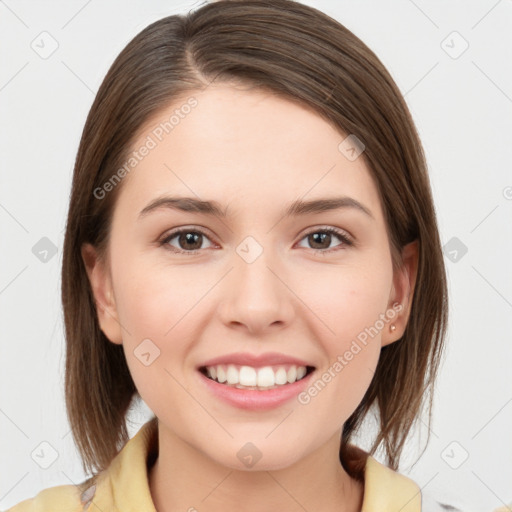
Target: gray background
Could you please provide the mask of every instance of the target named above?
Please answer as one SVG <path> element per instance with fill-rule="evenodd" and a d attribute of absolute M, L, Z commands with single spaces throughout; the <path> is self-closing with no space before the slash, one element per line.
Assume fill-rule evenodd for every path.
<path fill-rule="evenodd" d="M 400 471 L 411 476 L 423 489 L 425 510 L 437 510 L 434 500 L 467 511 L 489 511 L 512 500 L 512 268 L 511 218 L 512 203 L 512 69 L 512 1 L 342 1 L 304 1 L 336 18 L 372 48 L 390 71 L 407 100 L 425 147 L 446 258 L 451 304 L 447 354 L 440 372 L 429 445 L 416 464 L 427 437 L 426 418 L 408 444 Z M 49 486 L 81 482 L 84 478 L 66 418 L 63 397 L 64 341 L 60 296 L 61 249 L 73 165 L 83 125 L 94 95 L 112 61 L 133 36 L 154 20 L 198 6 L 203 2 L 151 1 L 83 1 L 39 2 L 0 0 L 0 110 L 1 121 L 0 220 L 1 231 L 0 300 L 1 351 L 0 366 L 0 508 L 5 509 Z M 147 410 L 133 410 L 131 434 L 147 419 Z M 366 448 L 371 436 L 358 440 Z"/>

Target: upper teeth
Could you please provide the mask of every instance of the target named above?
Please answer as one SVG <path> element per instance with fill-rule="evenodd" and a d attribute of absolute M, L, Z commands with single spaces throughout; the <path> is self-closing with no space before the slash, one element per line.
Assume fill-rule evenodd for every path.
<path fill-rule="evenodd" d="M 307 371 L 306 367 L 293 365 L 286 366 L 267 366 L 259 368 L 255 368 L 248 366 L 239 366 L 230 364 L 228 365 L 219 365 L 206 367 L 207 375 L 212 379 L 218 382 L 236 386 L 268 388 L 278 385 L 283 385 L 297 381 L 301 379 L 306 375 Z"/>

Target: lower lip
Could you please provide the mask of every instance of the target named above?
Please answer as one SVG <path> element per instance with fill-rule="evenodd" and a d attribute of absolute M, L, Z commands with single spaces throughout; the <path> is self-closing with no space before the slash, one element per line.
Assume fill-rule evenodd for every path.
<path fill-rule="evenodd" d="M 257 411 L 276 408 L 294 398 L 306 388 L 314 372 L 312 372 L 302 379 L 291 384 L 287 384 L 276 388 L 261 391 L 257 390 L 248 390 L 236 388 L 216 382 L 198 371 L 202 381 L 211 392 L 217 397 L 231 405 L 241 409 Z"/>

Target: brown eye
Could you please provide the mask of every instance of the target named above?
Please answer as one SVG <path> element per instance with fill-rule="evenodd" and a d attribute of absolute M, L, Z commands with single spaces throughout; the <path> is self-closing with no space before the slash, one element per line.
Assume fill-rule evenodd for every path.
<path fill-rule="evenodd" d="M 324 229 L 317 229 L 306 234 L 302 240 L 306 239 L 310 248 L 320 252 L 329 252 L 333 250 L 337 250 L 338 247 L 343 248 L 343 247 L 353 245 L 347 234 L 333 228 L 326 228 Z M 331 248 L 331 244 L 336 238 L 342 242 Z"/>
<path fill-rule="evenodd" d="M 165 245 L 175 252 L 190 253 L 194 253 L 203 248 L 202 245 L 205 240 L 209 240 L 205 233 L 201 231 L 189 229 L 184 229 L 175 231 L 167 236 L 161 243 L 161 245 Z M 176 239 L 177 247 L 170 241 Z"/>

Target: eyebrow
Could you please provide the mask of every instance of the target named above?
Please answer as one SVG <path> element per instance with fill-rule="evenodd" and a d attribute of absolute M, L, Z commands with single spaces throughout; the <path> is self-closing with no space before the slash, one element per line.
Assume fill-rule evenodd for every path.
<path fill-rule="evenodd" d="M 223 210 L 218 202 L 212 201 L 201 200 L 191 197 L 174 197 L 164 196 L 156 199 L 149 203 L 139 214 L 139 219 L 154 211 L 164 209 L 169 209 L 180 210 L 186 212 L 193 212 L 216 217 L 220 219 L 224 219 L 228 216 L 227 209 Z M 358 201 L 350 197 L 342 196 L 343 197 L 325 198 L 306 201 L 296 200 L 289 204 L 283 213 L 283 217 L 297 216 L 311 214 L 316 214 L 339 209 L 352 208 L 365 214 L 373 219 L 374 218 L 370 210 Z"/>

